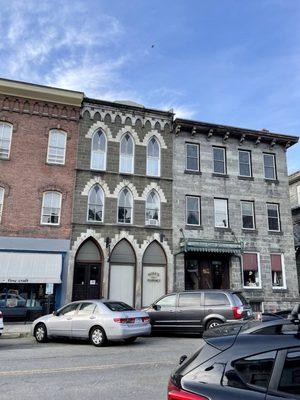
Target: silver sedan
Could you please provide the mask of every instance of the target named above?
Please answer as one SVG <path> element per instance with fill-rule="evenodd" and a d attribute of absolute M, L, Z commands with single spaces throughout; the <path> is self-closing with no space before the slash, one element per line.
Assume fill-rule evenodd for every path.
<path fill-rule="evenodd" d="M 100 300 L 90 300 L 73 302 L 68 304 L 52 314 L 43 316 L 33 322 L 32 333 L 38 342 L 45 342 L 48 338 L 61 337 L 86 339 L 96 346 L 102 346 L 108 341 L 116 341 L 123 340 L 131 344 L 137 337 L 150 335 L 151 331 L 151 327 L 148 314 L 143 311 L 138 311 L 123 302 L 102 299 Z"/>

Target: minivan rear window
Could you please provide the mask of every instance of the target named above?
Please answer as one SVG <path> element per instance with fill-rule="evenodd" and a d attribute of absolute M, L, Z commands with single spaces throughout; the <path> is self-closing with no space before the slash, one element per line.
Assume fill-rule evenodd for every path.
<path fill-rule="evenodd" d="M 233 293 L 232 295 L 234 299 L 238 306 L 239 305 L 246 305 L 248 304 L 246 300 L 241 293 Z"/>
<path fill-rule="evenodd" d="M 127 304 L 122 302 L 104 302 L 102 303 L 112 311 L 118 312 L 127 311 L 134 311 L 134 308 L 133 308 Z"/>

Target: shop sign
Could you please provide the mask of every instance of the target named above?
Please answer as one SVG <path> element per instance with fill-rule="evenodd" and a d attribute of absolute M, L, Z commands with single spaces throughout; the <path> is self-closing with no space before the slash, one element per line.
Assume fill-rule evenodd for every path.
<path fill-rule="evenodd" d="M 50 283 L 46 283 L 46 287 L 45 292 L 46 295 L 52 295 L 54 290 L 54 284 Z"/>
<path fill-rule="evenodd" d="M 29 280 L 27 279 L 12 279 L 8 278 L 7 280 L 2 280 L 2 283 L 15 283 L 24 284 L 29 283 Z"/>
<path fill-rule="evenodd" d="M 160 273 L 156 272 L 151 272 L 146 276 L 148 276 L 147 281 L 150 282 L 159 282 L 161 281 L 160 277 Z"/>

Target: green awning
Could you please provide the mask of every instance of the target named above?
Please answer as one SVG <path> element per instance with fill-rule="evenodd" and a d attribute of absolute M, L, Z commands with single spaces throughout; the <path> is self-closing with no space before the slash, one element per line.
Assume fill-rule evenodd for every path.
<path fill-rule="evenodd" d="M 182 239 L 180 242 L 180 247 L 182 251 L 189 252 L 199 252 L 220 253 L 224 253 L 229 254 L 240 255 L 243 251 L 243 243 L 241 242 L 228 241 L 216 240 L 194 239 Z"/>

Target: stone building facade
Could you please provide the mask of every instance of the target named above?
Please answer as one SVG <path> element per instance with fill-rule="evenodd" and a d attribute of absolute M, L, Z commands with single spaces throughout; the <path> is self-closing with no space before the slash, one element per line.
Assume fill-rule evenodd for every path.
<path fill-rule="evenodd" d="M 69 264 L 67 300 L 80 299 L 103 296 L 117 299 L 138 307 L 145 306 L 162 294 L 173 289 L 172 220 L 172 164 L 173 136 L 171 130 L 173 113 L 147 109 L 132 102 L 116 103 L 84 98 L 80 122 L 80 132 L 77 156 L 77 164 L 73 214 L 73 227 L 70 259 Z"/>
<path fill-rule="evenodd" d="M 48 294 L 55 298 L 55 302 L 58 307 L 64 290 L 62 282 L 68 261 L 68 254 L 70 246 L 72 205 L 75 176 L 75 166 L 78 135 L 78 123 L 83 93 L 0 79 L 0 267 L 0 292 L 6 294 L 6 308 L 12 309 L 16 306 L 22 304 L 22 312 L 41 310 Z"/>
<path fill-rule="evenodd" d="M 300 288 L 300 171 L 298 171 L 293 174 L 289 176 L 290 199 L 291 203 L 294 234 L 295 251 L 298 276 L 298 282 Z"/>
<path fill-rule="evenodd" d="M 286 149 L 298 141 L 298 137 L 292 137 L 261 131 L 256 131 L 180 119 L 176 119 L 174 123 L 173 166 L 173 241 L 175 280 L 175 289 L 220 288 L 229 288 L 242 291 L 255 310 L 272 310 L 285 308 L 298 299 L 299 295 L 293 243 L 293 233 L 289 199 L 289 193 L 286 156 Z"/>

